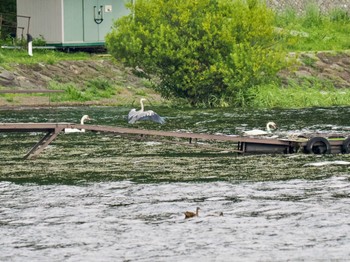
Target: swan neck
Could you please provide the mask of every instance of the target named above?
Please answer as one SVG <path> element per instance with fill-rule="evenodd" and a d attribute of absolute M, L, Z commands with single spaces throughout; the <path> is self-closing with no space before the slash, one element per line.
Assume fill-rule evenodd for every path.
<path fill-rule="evenodd" d="M 270 125 L 268 123 L 266 127 L 267 132 L 271 132 Z"/>
<path fill-rule="evenodd" d="M 143 99 L 140 100 L 141 108 L 141 112 L 145 111 L 144 110 L 144 108 Z"/>
<path fill-rule="evenodd" d="M 271 124 L 269 122 L 266 126 L 266 128 L 267 132 L 271 132 L 271 126 L 270 128 Z"/>

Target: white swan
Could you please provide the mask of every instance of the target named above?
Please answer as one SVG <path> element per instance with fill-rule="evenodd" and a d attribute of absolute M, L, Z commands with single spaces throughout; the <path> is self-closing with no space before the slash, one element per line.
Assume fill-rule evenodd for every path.
<path fill-rule="evenodd" d="M 276 129 L 277 127 L 277 125 L 273 122 L 268 122 L 266 125 L 266 131 L 257 129 L 246 131 L 243 132 L 243 135 L 246 136 L 255 136 L 271 134 L 271 129 Z"/>
<path fill-rule="evenodd" d="M 151 110 L 144 111 L 144 108 L 143 101 L 147 100 L 145 98 L 141 98 L 140 100 L 141 108 L 140 110 L 136 111 L 136 109 L 131 109 L 128 115 L 128 123 L 132 124 L 136 122 L 136 121 L 145 120 L 149 120 L 162 124 L 166 123 L 165 122 L 164 118 L 163 118 L 153 111 Z"/>
<path fill-rule="evenodd" d="M 65 128 L 64 131 L 66 134 L 69 133 L 78 133 L 85 132 L 85 129 L 69 128 Z M 80 124 L 83 125 L 84 125 L 85 120 L 92 120 L 88 115 L 84 115 L 81 119 Z"/>

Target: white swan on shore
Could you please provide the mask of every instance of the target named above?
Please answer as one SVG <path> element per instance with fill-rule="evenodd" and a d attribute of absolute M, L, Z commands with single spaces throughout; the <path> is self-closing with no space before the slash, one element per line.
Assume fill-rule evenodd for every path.
<path fill-rule="evenodd" d="M 266 125 L 266 131 L 264 130 L 255 129 L 247 131 L 244 131 L 243 134 L 245 136 L 255 136 L 271 134 L 272 133 L 272 129 L 276 129 L 277 127 L 277 125 L 273 122 L 268 122 Z"/>
<path fill-rule="evenodd" d="M 64 131 L 66 134 L 71 133 L 80 133 L 85 132 L 85 129 L 71 128 L 65 128 Z M 81 119 L 80 124 L 83 125 L 84 125 L 85 120 L 92 120 L 88 115 L 84 115 Z"/>

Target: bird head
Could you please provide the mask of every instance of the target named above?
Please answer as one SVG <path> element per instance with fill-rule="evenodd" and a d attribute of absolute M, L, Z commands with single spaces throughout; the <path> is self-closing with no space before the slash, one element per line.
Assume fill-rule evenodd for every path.
<path fill-rule="evenodd" d="M 83 120 L 94 120 L 88 116 L 89 115 L 84 115 L 82 119 Z"/>
<path fill-rule="evenodd" d="M 274 122 L 268 122 L 267 125 L 268 126 L 271 128 L 276 129 L 277 129 L 277 124 Z"/>

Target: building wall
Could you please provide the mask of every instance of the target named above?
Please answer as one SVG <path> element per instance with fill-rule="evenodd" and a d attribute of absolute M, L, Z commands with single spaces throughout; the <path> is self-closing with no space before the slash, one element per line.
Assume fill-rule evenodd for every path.
<path fill-rule="evenodd" d="M 325 13 L 333 9 L 338 8 L 344 10 L 345 10 L 350 13 L 350 0 L 266 0 L 267 4 L 271 7 L 278 11 L 282 11 L 287 9 L 288 8 L 292 8 L 298 12 L 298 13 L 302 13 L 304 12 L 307 5 L 311 4 L 315 4 L 319 7 L 320 11 Z"/>
<path fill-rule="evenodd" d="M 29 31 L 33 38 L 38 38 L 43 35 L 48 44 L 49 43 L 62 42 L 63 28 L 62 10 L 63 0 L 37 0 L 33 1 L 23 0 L 17 0 L 17 15 L 30 16 L 30 20 Z M 25 27 L 24 33 L 26 34 L 28 26 L 28 19 L 19 17 L 17 20 L 17 27 Z"/>
<path fill-rule="evenodd" d="M 103 44 L 105 36 L 111 29 L 114 20 L 129 13 L 129 10 L 125 8 L 125 3 L 132 0 L 17 0 L 17 15 L 30 17 L 29 33 L 35 38 L 43 37 L 47 44 L 61 45 L 94 44 Z M 23 27 L 24 37 L 25 39 L 28 28 L 28 18 L 18 17 L 17 22 L 18 27 Z M 18 29 L 17 34 L 20 38 L 22 29 Z"/>
<path fill-rule="evenodd" d="M 63 43 L 69 43 L 82 42 L 84 41 L 83 28 L 84 27 L 83 22 L 83 8 L 82 1 L 80 0 L 64 0 L 64 9 L 63 7 L 64 13 L 64 39 Z"/>

